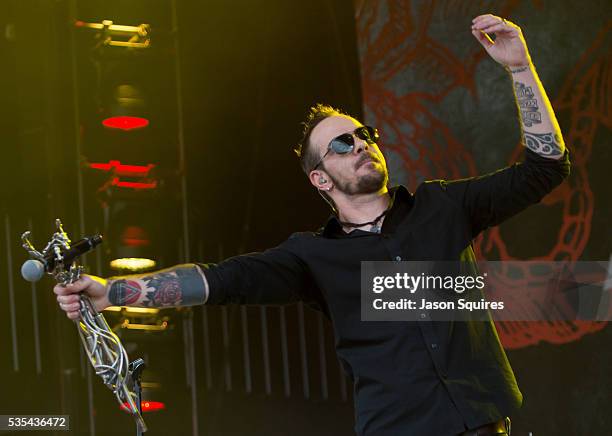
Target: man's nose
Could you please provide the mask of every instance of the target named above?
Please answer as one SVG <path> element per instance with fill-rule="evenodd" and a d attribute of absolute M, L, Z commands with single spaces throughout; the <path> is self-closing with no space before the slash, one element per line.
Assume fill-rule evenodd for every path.
<path fill-rule="evenodd" d="M 369 149 L 369 143 L 366 141 L 359 138 L 354 134 L 352 134 L 355 146 L 354 144 L 353 153 L 358 154 Z"/>

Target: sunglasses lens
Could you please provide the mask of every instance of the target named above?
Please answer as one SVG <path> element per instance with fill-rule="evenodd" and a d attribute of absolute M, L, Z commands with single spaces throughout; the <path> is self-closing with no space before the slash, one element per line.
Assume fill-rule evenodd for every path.
<path fill-rule="evenodd" d="M 349 152 L 353 149 L 354 145 L 354 141 L 352 135 L 348 134 L 343 134 L 332 140 L 331 147 L 334 152 L 338 154 L 345 154 Z"/>
<path fill-rule="evenodd" d="M 379 139 L 378 130 L 370 126 L 363 126 L 355 130 L 355 132 L 356 136 L 363 140 L 376 143 L 375 142 Z"/>

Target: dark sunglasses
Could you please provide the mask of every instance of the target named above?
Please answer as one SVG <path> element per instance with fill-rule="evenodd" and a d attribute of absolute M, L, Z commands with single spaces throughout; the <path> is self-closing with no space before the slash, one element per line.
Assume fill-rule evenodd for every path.
<path fill-rule="evenodd" d="M 379 138 L 379 135 L 377 129 L 370 126 L 360 126 L 351 133 L 342 134 L 335 138 L 329 143 L 327 151 L 311 171 L 312 171 L 318 168 L 328 154 L 332 151 L 340 155 L 346 154 L 352 151 L 355 145 L 354 136 L 365 141 L 369 144 L 373 144 L 377 142 Z"/>

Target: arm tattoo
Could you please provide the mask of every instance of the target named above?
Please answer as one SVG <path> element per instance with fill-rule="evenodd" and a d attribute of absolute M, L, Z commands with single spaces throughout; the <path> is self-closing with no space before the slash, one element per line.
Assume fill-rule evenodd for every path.
<path fill-rule="evenodd" d="M 108 297 L 111 304 L 118 306 L 122 306 L 133 304 L 137 301 L 141 294 L 142 290 L 138 282 L 137 281 L 121 279 L 112 282 L 110 288 Z"/>
<path fill-rule="evenodd" d="M 541 124 L 541 113 L 537 110 L 539 109 L 537 101 L 534 97 L 534 94 L 531 86 L 526 86 L 520 82 L 515 82 L 514 84 L 516 96 L 523 124 L 527 127 L 530 127 L 534 124 Z"/>
<path fill-rule="evenodd" d="M 560 135 L 556 133 L 547 133 L 543 134 L 524 132 L 524 136 L 526 142 L 525 146 L 541 156 L 559 156 L 563 154 L 563 147 Z"/>
<path fill-rule="evenodd" d="M 180 280 L 175 274 L 169 273 L 160 273 L 143 279 L 147 286 L 147 292 L 142 304 L 145 306 L 155 307 L 174 306 L 180 305 L 182 298 L 182 292 Z"/>
<path fill-rule="evenodd" d="M 528 70 L 530 68 L 527 66 L 521 66 L 523 67 L 518 67 L 514 69 L 510 68 L 508 69 L 510 73 L 514 74 L 517 73 L 523 72 Z"/>
<path fill-rule="evenodd" d="M 206 296 L 206 287 L 203 277 L 196 265 L 181 265 L 170 269 L 131 279 L 119 279 L 112 282 L 109 291 L 109 301 L 114 305 L 133 305 L 138 301 L 141 295 L 145 292 L 144 298 L 140 304 L 147 307 L 172 307 L 196 305 L 204 303 Z"/>

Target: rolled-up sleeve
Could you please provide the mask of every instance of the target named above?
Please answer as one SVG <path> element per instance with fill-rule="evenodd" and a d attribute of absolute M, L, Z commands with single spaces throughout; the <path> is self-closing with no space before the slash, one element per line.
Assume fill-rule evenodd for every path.
<path fill-rule="evenodd" d="M 260 253 L 250 253 L 229 258 L 217 264 L 208 264 L 198 263 L 207 279 L 209 289 L 209 293 L 206 304 L 287 304 L 302 300 L 309 301 L 313 299 L 312 280 L 308 270 L 299 255 L 300 236 L 294 235 L 280 245 Z"/>
<path fill-rule="evenodd" d="M 525 158 L 523 162 L 515 164 L 490 174 L 478 177 L 444 182 L 446 191 L 454 201 L 459 203 L 465 212 L 471 225 L 471 236 L 475 237 L 486 228 L 497 225 L 531 205 L 540 202 L 542 198 L 562 182 L 570 174 L 570 165 L 569 154 L 567 150 L 562 158 L 557 160 L 543 157 L 525 148 Z"/>

